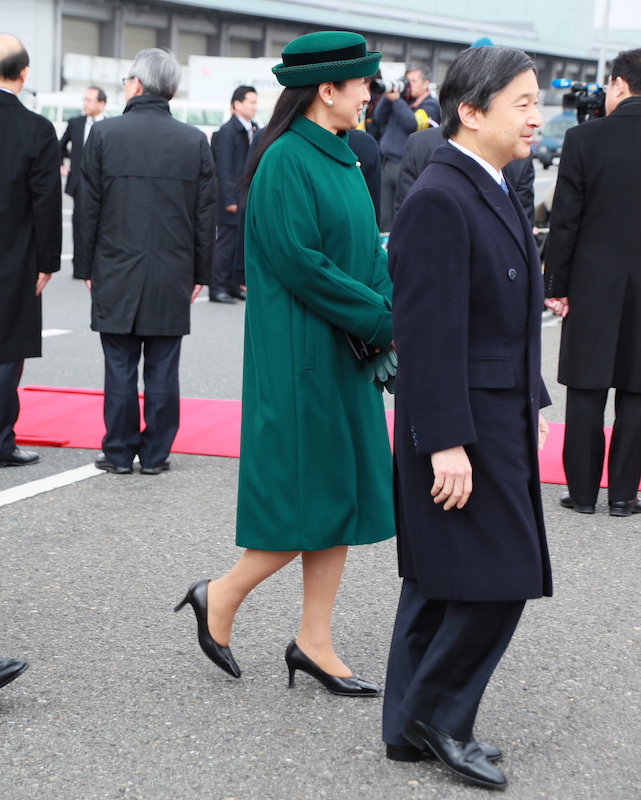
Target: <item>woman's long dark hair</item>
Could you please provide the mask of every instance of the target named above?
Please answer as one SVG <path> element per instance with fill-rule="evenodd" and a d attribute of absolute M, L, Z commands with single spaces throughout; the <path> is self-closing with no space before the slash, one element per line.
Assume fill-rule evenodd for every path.
<path fill-rule="evenodd" d="M 318 84 L 299 87 L 285 88 L 281 94 L 276 104 L 271 118 L 265 130 L 262 134 L 245 172 L 238 184 L 238 188 L 245 204 L 251 182 L 261 159 L 267 148 L 288 129 L 296 117 L 305 113 L 314 100 L 318 90 Z M 334 86 L 340 90 L 344 87 L 344 81 L 335 81 Z"/>

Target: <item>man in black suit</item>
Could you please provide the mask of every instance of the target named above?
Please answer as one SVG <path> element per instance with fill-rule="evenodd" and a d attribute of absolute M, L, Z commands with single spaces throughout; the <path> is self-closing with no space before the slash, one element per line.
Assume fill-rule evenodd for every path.
<path fill-rule="evenodd" d="M 41 357 L 41 294 L 52 273 L 60 269 L 61 228 L 61 195 L 57 141 L 52 124 L 43 117 L 27 110 L 17 97 L 23 86 L 28 72 L 29 57 L 21 42 L 12 36 L 3 33 L 0 38 L 0 206 L 3 210 L 0 238 L 0 467 L 25 465 L 38 461 L 38 454 L 21 450 L 15 444 L 14 426 L 19 413 L 18 386 L 25 358 Z"/>
<path fill-rule="evenodd" d="M 251 119 L 255 116 L 257 105 L 257 94 L 255 88 L 248 86 L 240 86 L 233 93 L 231 103 L 233 115 L 212 138 L 212 148 L 217 171 L 218 193 L 217 234 L 216 251 L 213 259 L 209 291 L 210 301 L 231 304 L 246 297 L 245 290 L 236 282 L 234 275 L 239 223 L 240 196 L 237 185 L 244 172 L 248 151 L 257 127 Z"/>
<path fill-rule="evenodd" d="M 133 458 L 139 454 L 142 474 L 155 475 L 169 469 L 168 456 L 179 426 L 179 361 L 182 336 L 190 332 L 190 306 L 208 279 L 215 194 L 215 171 L 207 138 L 200 130 L 171 118 L 169 103 L 179 85 L 181 66 L 172 52 L 157 48 L 139 51 L 124 82 L 127 103 L 123 116 L 96 123 L 84 149 L 81 170 L 83 201 L 80 257 L 76 267 L 92 292 L 92 329 L 100 332 L 105 359 L 104 413 L 106 429 L 102 454 L 95 462 L 99 468 L 118 474 L 131 474 Z M 144 431 L 140 430 L 138 390 L 138 365 L 144 347 Z"/>
<path fill-rule="evenodd" d="M 411 187 L 426 167 L 435 149 L 445 143 L 441 127 L 437 127 L 415 132 L 411 134 L 404 149 L 395 196 L 395 212 L 398 210 Z M 534 226 L 535 215 L 534 200 L 534 179 L 535 175 L 532 154 L 524 159 L 517 159 L 505 165 L 503 173 L 509 185 L 513 187 L 522 204 L 529 221 Z"/>
<path fill-rule="evenodd" d="M 28 72 L 29 56 L 21 42 L 10 34 L 0 34 L 0 202 L 3 216 L 0 228 L 0 274 L 2 278 L 0 296 L 0 467 L 25 465 L 38 462 L 38 454 L 21 450 L 15 446 L 14 427 L 19 410 L 17 390 L 25 358 L 41 356 L 41 293 L 53 272 L 59 270 L 62 233 L 60 181 L 57 142 L 53 126 L 47 119 L 26 109 L 16 96 L 22 89 Z M 7 685 L 28 668 L 25 660 L 0 658 L 0 687 Z"/>
<path fill-rule="evenodd" d="M 641 48 L 621 53 L 613 61 L 606 97 L 606 117 L 570 129 L 566 135 L 553 204 L 545 270 L 546 305 L 563 318 L 558 381 L 567 386 L 566 425 L 563 457 L 569 492 L 561 494 L 561 505 L 582 513 L 594 513 L 604 461 L 603 415 L 609 388 L 616 388 L 616 417 L 608 459 L 609 514 L 626 517 L 641 512 L 641 502 L 637 495 L 641 473 L 641 228 L 639 221 L 641 174 Z"/>
<path fill-rule="evenodd" d="M 73 228 L 74 256 L 78 248 L 80 221 L 80 215 L 82 202 L 78 189 L 80 182 L 80 165 L 84 146 L 87 140 L 93 124 L 104 119 L 104 110 L 107 99 L 105 92 L 100 87 L 92 86 L 86 90 L 83 100 L 83 115 L 70 119 L 67 128 L 60 141 L 60 174 L 67 177 L 65 193 L 74 198 L 74 205 L 72 221 Z M 64 159 L 70 159 L 70 168 L 64 164 Z M 76 274 L 74 268 L 73 278 L 81 278 Z M 68 151 L 71 144 L 71 155 Z"/>
<path fill-rule="evenodd" d="M 503 178 L 502 169 L 515 158 L 528 158 L 533 131 L 541 124 L 534 62 L 523 52 L 512 48 L 483 46 L 461 51 L 448 68 L 440 93 L 444 135 L 449 141 L 435 150 L 431 162 L 413 186 L 394 220 L 389 246 L 394 336 L 398 357 L 395 434 L 395 499 L 400 573 L 404 579 L 389 658 L 382 733 L 389 759 L 420 761 L 424 752 L 432 753 L 452 772 L 488 788 L 504 788 L 507 779 L 492 762 L 502 755 L 496 747 L 475 742 L 473 727 L 481 697 L 515 630 L 527 599 L 552 594 L 551 575 L 542 513 L 537 452 L 548 430 L 538 410 L 550 402 L 540 376 L 543 287 L 537 248 L 522 205 Z"/>

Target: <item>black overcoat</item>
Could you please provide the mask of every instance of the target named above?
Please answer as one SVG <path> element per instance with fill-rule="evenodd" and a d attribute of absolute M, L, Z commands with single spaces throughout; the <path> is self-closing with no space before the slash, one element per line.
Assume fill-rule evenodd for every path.
<path fill-rule="evenodd" d="M 75 195 L 80 179 L 80 168 L 84 143 L 84 135 L 86 120 L 86 115 L 71 118 L 64 133 L 59 142 L 60 154 L 60 163 L 62 164 L 65 158 L 70 158 L 70 171 L 67 177 L 65 188 L 65 193 L 73 197 Z M 69 145 L 71 145 L 71 152 L 69 152 Z"/>
<path fill-rule="evenodd" d="M 92 330 L 109 333 L 134 333 L 141 336 L 179 336 L 189 333 L 191 293 L 195 284 L 208 284 L 212 235 L 213 205 L 215 201 L 215 173 L 211 152 L 205 135 L 194 127 L 178 122 L 171 117 L 167 100 L 153 96 L 141 96 L 130 99 L 123 116 L 98 122 L 93 126 L 83 151 L 80 188 L 84 197 L 81 225 L 81 254 L 75 261 L 75 271 L 79 276 L 92 281 Z"/>
<path fill-rule="evenodd" d="M 540 332 L 543 291 L 538 254 L 526 216 L 512 189 L 509 198 L 481 166 L 448 143 L 435 151 L 430 164 L 414 185 L 395 219 L 389 243 L 390 271 L 393 281 L 393 328 L 399 363 L 396 385 L 395 482 L 400 574 L 419 582 L 421 593 L 427 598 L 470 601 L 500 601 L 534 598 L 551 592 L 551 575 L 541 505 L 537 452 L 538 410 L 550 402 L 540 376 Z M 446 511 L 429 495 L 433 480 L 430 453 L 463 445 L 473 469 L 473 491 L 465 508 Z"/>
<path fill-rule="evenodd" d="M 234 214 L 225 210 L 228 206 L 237 205 L 240 211 L 241 199 L 237 185 L 244 173 L 250 143 L 247 131 L 236 115 L 232 115 L 230 119 L 223 125 L 212 140 L 212 149 L 216 165 L 218 185 L 217 223 L 238 226 L 239 222 L 239 212 Z"/>
<path fill-rule="evenodd" d="M 631 392 L 641 392 L 641 97 L 626 99 L 607 117 L 576 126 L 566 133 L 552 211 L 545 266 L 545 293 L 547 297 L 568 297 L 570 311 L 563 323 L 559 368 L 559 382 L 577 389 L 602 389 L 613 387 Z"/>
<path fill-rule="evenodd" d="M 38 273 L 52 273 L 59 270 L 62 233 L 61 218 L 61 193 L 58 144 L 53 125 L 47 119 L 26 109 L 15 95 L 0 90 L 0 363 L 41 356 L 41 300 L 35 293 Z"/>

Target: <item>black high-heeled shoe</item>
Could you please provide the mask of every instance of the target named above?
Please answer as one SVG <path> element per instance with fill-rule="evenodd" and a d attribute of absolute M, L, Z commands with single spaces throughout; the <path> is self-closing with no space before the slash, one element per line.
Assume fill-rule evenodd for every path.
<path fill-rule="evenodd" d="M 286 650 L 285 658 L 289 671 L 289 689 L 295 685 L 295 670 L 300 670 L 315 678 L 331 692 L 338 695 L 372 697 L 380 695 L 382 690 L 373 684 L 355 677 L 340 677 L 332 676 L 325 672 L 298 647 L 295 640 L 292 640 Z"/>
<path fill-rule="evenodd" d="M 201 648 L 211 661 L 227 673 L 236 678 L 240 678 L 241 672 L 229 648 L 220 646 L 210 635 L 207 622 L 207 589 L 210 579 L 204 579 L 193 584 L 188 591 L 184 599 L 174 608 L 175 613 L 179 611 L 188 603 L 192 606 L 198 623 L 198 640 Z"/>

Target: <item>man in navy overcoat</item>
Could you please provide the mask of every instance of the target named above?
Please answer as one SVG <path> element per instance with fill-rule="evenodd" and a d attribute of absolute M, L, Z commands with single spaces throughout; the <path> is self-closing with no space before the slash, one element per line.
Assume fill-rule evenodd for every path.
<path fill-rule="evenodd" d="M 395 492 L 400 573 L 404 579 L 389 661 L 382 733 L 390 759 L 416 761 L 427 751 L 455 773 L 489 788 L 504 788 L 507 779 L 493 762 L 502 756 L 498 748 L 474 741 L 473 725 L 484 689 L 512 637 L 526 600 L 552 594 L 551 577 L 541 506 L 537 453 L 548 430 L 538 411 L 550 402 L 540 376 L 540 326 L 543 292 L 539 260 L 530 225 L 515 194 L 502 177 L 502 169 L 510 160 L 529 156 L 532 134 L 542 121 L 536 107 L 538 88 L 532 60 L 522 52 L 503 47 L 480 47 L 461 52 L 449 68 L 440 93 L 446 144 L 438 148 L 397 214 L 390 237 L 390 272 L 394 283 L 393 306 L 394 337 L 400 363 L 396 383 Z"/>

